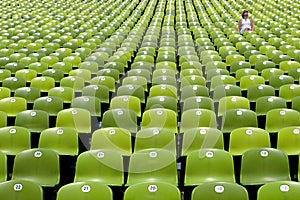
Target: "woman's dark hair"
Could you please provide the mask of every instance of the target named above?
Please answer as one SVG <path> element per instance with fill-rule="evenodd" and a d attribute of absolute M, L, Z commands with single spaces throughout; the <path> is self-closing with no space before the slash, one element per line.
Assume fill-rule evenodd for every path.
<path fill-rule="evenodd" d="M 244 14 L 249 12 L 246 10 L 245 9 L 242 13 L 242 18 L 244 18 Z"/>

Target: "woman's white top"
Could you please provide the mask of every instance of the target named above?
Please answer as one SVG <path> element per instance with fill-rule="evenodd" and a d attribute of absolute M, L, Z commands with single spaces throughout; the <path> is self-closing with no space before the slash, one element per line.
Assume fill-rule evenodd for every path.
<path fill-rule="evenodd" d="M 247 29 L 251 29 L 251 21 L 248 17 L 247 19 L 242 19 L 241 24 L 241 26 L 240 33 L 243 34 L 245 30 L 245 29 L 249 28 Z"/>

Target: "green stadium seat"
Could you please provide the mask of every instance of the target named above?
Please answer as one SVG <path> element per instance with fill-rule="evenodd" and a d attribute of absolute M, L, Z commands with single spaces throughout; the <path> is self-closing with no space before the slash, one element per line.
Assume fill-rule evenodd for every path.
<path fill-rule="evenodd" d="M 94 132 L 92 136 L 91 145 L 90 149 L 93 150 L 102 149 L 106 149 L 115 151 L 121 154 L 126 156 L 130 156 L 132 152 L 131 135 L 129 131 L 125 129 L 121 128 L 113 127 L 109 127 L 111 128 L 105 128 L 99 129 L 95 131 Z"/>
<path fill-rule="evenodd" d="M 276 108 L 278 109 L 273 109 L 267 112 L 266 117 L 266 121 L 265 128 L 268 132 L 272 133 L 276 133 L 277 132 L 281 129 L 290 126 L 296 126 L 300 125 L 299 121 L 300 119 L 300 115 L 298 111 L 290 109 L 280 108 Z"/>
<path fill-rule="evenodd" d="M 156 109 L 151 109 L 146 111 L 143 113 L 142 118 L 141 129 L 148 128 L 158 127 L 159 128 L 166 128 L 171 130 L 175 133 L 178 133 L 177 120 L 177 114 L 173 111 L 168 109 L 162 108 L 154 108 Z"/>
<path fill-rule="evenodd" d="M 75 175 L 74 182 L 83 182 L 90 181 L 112 186 L 122 186 L 124 181 L 123 174 L 124 171 L 123 166 L 123 162 L 122 155 L 112 150 L 96 149 L 98 150 L 92 150 L 81 153 L 77 158 Z"/>
<path fill-rule="evenodd" d="M 113 198 L 112 190 L 107 186 L 102 183 L 92 182 L 94 181 L 90 181 L 86 182 L 82 182 L 72 183 L 65 185 L 58 190 L 57 195 L 57 200 L 66 200 L 71 199 L 75 200 L 86 199 L 95 199 L 101 196 L 101 199 L 106 200 L 112 200 Z"/>
<path fill-rule="evenodd" d="M 71 104 L 71 108 L 79 108 L 87 110 L 90 112 L 91 116 L 95 116 L 100 117 L 101 115 L 101 102 L 99 98 L 92 96 L 82 96 L 74 98 L 73 97 Z"/>
<path fill-rule="evenodd" d="M 15 158 L 12 176 L 12 180 L 24 180 L 33 182 L 41 186 L 46 187 L 52 187 L 56 186 L 59 182 L 60 178 L 60 167 L 59 156 L 55 151 L 48 149 L 37 148 L 39 149 L 32 149 L 23 151 L 17 154 Z"/>
<path fill-rule="evenodd" d="M 260 200 L 269 199 L 273 199 L 275 198 L 279 200 L 288 199 L 293 199 L 298 197 L 299 193 L 300 184 L 296 182 L 288 181 L 276 181 L 274 182 L 268 183 L 260 187 L 257 194 L 257 199 Z"/>
<path fill-rule="evenodd" d="M 30 181 L 24 180 L 9 180 L 11 181 L 7 181 L 0 184 L 0 197 L 1 199 L 5 199 L 18 200 L 18 199 L 27 200 L 35 199 L 36 200 L 43 200 L 43 191 L 42 187 L 35 183 Z"/>
<path fill-rule="evenodd" d="M 167 150 L 163 149 L 157 149 L 147 149 L 134 152 L 130 158 L 128 173 L 127 185 L 130 186 L 137 183 L 146 182 L 165 182 L 176 186 L 178 183 L 177 176 L 176 159 L 175 155 L 171 152 Z"/>
<path fill-rule="evenodd" d="M 125 191 L 124 196 L 124 200 L 137 200 L 141 198 L 148 200 L 154 199 L 159 200 L 180 200 L 181 198 L 180 192 L 178 188 L 175 186 L 171 184 L 163 182 L 156 181 L 154 182 L 139 183 L 129 186 Z"/>
<path fill-rule="evenodd" d="M 257 148 L 246 151 L 242 156 L 240 180 L 242 185 L 260 185 L 276 181 L 290 181 L 289 163 L 287 155 L 283 152 L 279 150 L 270 148 Z"/>
<path fill-rule="evenodd" d="M 201 149 L 192 152 L 188 154 L 186 162 L 185 176 L 184 183 L 185 186 L 191 186 L 200 185 L 204 183 L 211 182 L 235 182 L 234 172 L 233 159 L 231 155 L 227 152 L 223 150 L 217 149 Z M 222 166 L 222 168 L 219 167 Z"/>
<path fill-rule="evenodd" d="M 4 127 L 0 128 L 0 151 L 5 154 L 8 155 L 15 155 L 20 152 L 24 150 L 30 149 L 31 147 L 30 131 L 27 128 L 15 126 L 6 126 L 8 127 Z"/>
<path fill-rule="evenodd" d="M 91 115 L 89 111 L 84 109 L 78 108 L 68 108 L 70 109 L 65 109 L 58 112 L 56 122 L 56 127 L 67 127 L 74 128 L 76 129 L 78 133 L 91 133 Z"/>
<path fill-rule="evenodd" d="M 40 148 L 50 149 L 56 152 L 60 155 L 65 155 L 74 156 L 78 155 L 79 148 L 78 141 L 78 136 L 77 132 L 74 128 L 64 127 L 54 127 L 56 128 L 51 128 L 43 130 L 41 133 L 38 146 Z"/>
<path fill-rule="evenodd" d="M 234 183 L 224 182 L 213 182 L 211 183 L 205 183 L 200 185 L 193 189 L 192 196 L 191 200 L 198 200 L 211 199 L 215 200 L 220 198 L 224 200 L 248 200 L 248 193 L 246 189 L 244 187 Z"/>

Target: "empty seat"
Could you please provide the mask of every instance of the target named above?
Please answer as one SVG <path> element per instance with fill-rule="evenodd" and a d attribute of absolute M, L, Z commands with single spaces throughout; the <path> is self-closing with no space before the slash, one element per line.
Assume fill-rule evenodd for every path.
<path fill-rule="evenodd" d="M 199 149 L 201 150 L 194 151 L 188 154 L 186 162 L 184 185 L 187 186 L 199 185 L 208 182 L 235 182 L 234 172 L 233 159 L 231 155 L 227 152 L 223 150 L 217 149 Z"/>
<path fill-rule="evenodd" d="M 72 108 L 68 109 L 65 109 L 58 112 L 56 122 L 56 127 L 69 127 L 74 128 L 76 129 L 78 133 L 90 133 L 91 131 L 91 117 L 90 112 L 84 109 L 78 108 Z"/>
<path fill-rule="evenodd" d="M 241 184 L 246 185 L 259 185 L 264 184 L 269 182 L 280 181 L 291 181 L 290 175 L 288 158 L 286 154 L 282 151 L 276 149 L 268 148 L 255 148 L 257 149 L 252 149 L 245 152 L 242 156 L 241 168 L 241 172 L 240 176 Z"/>
<path fill-rule="evenodd" d="M 268 183 L 260 187 L 257 194 L 257 200 L 274 199 L 282 200 L 287 199 L 296 199 L 300 194 L 300 183 L 288 181 L 277 181 L 269 183 Z"/>
<path fill-rule="evenodd" d="M 93 181 L 89 181 L 87 182 L 82 182 L 72 183 L 65 185 L 58 190 L 57 195 L 57 200 L 67 200 L 71 199 L 75 200 L 88 199 L 93 200 L 98 199 L 101 195 L 101 199 L 106 200 L 112 200 L 113 198 L 112 190 L 106 185 L 102 183 L 92 182 Z"/>
<path fill-rule="evenodd" d="M 113 150 L 120 153 L 120 154 L 128 156 L 131 155 L 132 149 L 131 139 L 131 135 L 129 131 L 126 129 L 114 127 L 110 127 L 108 128 L 102 128 L 95 131 L 94 132 L 92 136 L 91 145 L 90 149 L 92 150 L 101 149 L 106 149 Z"/>
<path fill-rule="evenodd" d="M 218 149 L 223 149 L 224 147 L 223 139 L 223 135 L 221 131 L 215 128 L 201 127 L 197 127 L 199 128 L 188 129 L 188 130 L 184 132 L 182 142 L 182 149 L 181 154 L 182 156 L 186 156 L 190 153 L 196 150 L 205 149 L 213 149 L 211 148 Z"/>
<path fill-rule="evenodd" d="M 41 133 L 39 141 L 39 148 L 43 148 L 50 149 L 57 152 L 60 155 L 66 155 L 73 156 L 78 155 L 79 148 L 78 141 L 78 136 L 77 132 L 74 128 L 64 127 L 54 127 L 56 128 L 51 128 L 43 130 Z"/>
<path fill-rule="evenodd" d="M 246 189 L 242 186 L 234 183 L 224 182 L 213 182 L 211 183 L 204 183 L 200 185 L 193 189 L 192 196 L 191 200 L 201 200 L 210 199 L 215 200 L 219 199 L 226 200 L 248 200 L 248 193 Z"/>
<path fill-rule="evenodd" d="M 0 198 L 2 199 L 19 200 L 17 199 L 28 200 L 33 200 L 31 199 L 38 200 L 43 200 L 43 191 L 42 187 L 35 183 L 30 181 L 24 180 L 10 180 L 12 181 L 7 181 L 0 184 Z"/>
<path fill-rule="evenodd" d="M 265 129 L 269 132 L 271 133 L 275 133 L 279 131 L 281 129 L 290 126 L 299 126 L 300 124 L 300 115 L 298 111 L 290 109 L 278 108 L 277 109 L 273 109 L 267 112 L 266 119 Z"/>
<path fill-rule="evenodd" d="M 230 137 L 229 148 L 229 152 L 233 155 L 241 155 L 245 152 L 250 149 L 255 148 L 267 147 L 267 148 L 271 147 L 269 133 L 263 129 L 251 127 L 241 127 L 243 128 L 238 128 L 232 131 Z"/>
<path fill-rule="evenodd" d="M 6 154 L 7 155 L 15 155 L 20 152 L 31 148 L 30 132 L 27 128 L 15 126 L 8 126 L 10 127 L 6 127 L 0 128 L 0 152 L 2 152 Z"/>
<path fill-rule="evenodd" d="M 205 109 L 191 109 L 183 112 L 181 117 L 180 132 L 182 133 L 192 128 L 203 127 L 210 127 L 215 128 L 217 127 L 216 116 L 214 112 L 214 111 L 209 110 Z"/>
<path fill-rule="evenodd" d="M 20 126 L 26 128 L 32 132 L 36 133 L 40 133 L 42 131 L 48 128 L 49 128 L 49 115 L 47 112 L 40 110 L 27 110 L 18 113 L 15 120 L 15 126 Z"/>
<path fill-rule="evenodd" d="M 74 182 L 86 182 L 88 181 L 100 183 L 107 185 L 116 186 L 122 186 L 124 181 L 123 174 L 124 172 L 122 155 L 116 151 L 105 149 L 107 150 L 99 149 L 97 150 L 92 150 L 81 153 L 77 158 L 75 175 Z"/>
<path fill-rule="evenodd" d="M 231 109 L 233 110 L 229 110 L 224 113 L 222 119 L 222 125 L 221 129 L 223 133 L 229 133 L 235 129 L 237 128 L 244 127 L 257 127 L 258 125 L 256 113 L 250 110 L 244 109 Z"/>
<path fill-rule="evenodd" d="M 146 150 L 141 150 L 133 153 L 130 159 L 127 183 L 129 186 L 137 183 L 146 182 L 160 182 L 160 181 L 172 184 L 173 185 L 177 185 L 178 182 L 177 177 L 176 159 L 175 155 L 171 152 L 167 150 L 163 149 L 144 149 Z"/>
<path fill-rule="evenodd" d="M 59 157 L 56 152 L 49 149 L 43 149 L 39 148 L 37 149 L 32 149 L 23 151 L 17 154 L 15 158 L 12 177 L 12 180 L 25 180 L 33 182 L 41 186 L 48 187 L 53 187 L 59 183 L 60 177 L 60 170 Z"/>
<path fill-rule="evenodd" d="M 143 183 L 139 183 L 129 186 L 125 191 L 124 196 L 124 200 L 140 200 L 138 199 L 151 200 L 153 199 L 158 200 L 179 200 L 181 199 L 181 195 L 179 189 L 175 186 L 171 184 L 163 182 L 155 181 L 156 182 Z"/>
<path fill-rule="evenodd" d="M 141 130 L 136 134 L 135 139 L 134 151 L 138 151 L 151 148 L 165 149 L 168 150 L 176 155 L 176 141 L 174 132 L 171 131 L 173 130 L 161 128 L 146 128 L 142 130 Z"/>
<path fill-rule="evenodd" d="M 168 109 L 160 108 L 154 108 L 156 109 L 151 109 L 144 112 L 142 118 L 141 129 L 148 128 L 158 127 L 161 128 L 166 128 L 171 130 L 175 133 L 179 132 L 178 131 L 177 122 L 177 114 L 173 111 Z"/>
<path fill-rule="evenodd" d="M 137 117 L 136 112 L 126 108 L 117 108 L 119 109 L 114 109 L 104 112 L 102 122 L 102 128 L 113 127 L 117 127 L 126 129 L 132 133 L 136 133 L 137 131 Z"/>

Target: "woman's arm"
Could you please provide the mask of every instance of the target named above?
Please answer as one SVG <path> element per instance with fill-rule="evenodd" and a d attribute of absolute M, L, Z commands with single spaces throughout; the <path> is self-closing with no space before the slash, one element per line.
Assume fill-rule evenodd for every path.
<path fill-rule="evenodd" d="M 251 25 L 251 31 L 254 31 L 254 25 L 252 19 L 250 19 Z"/>
<path fill-rule="evenodd" d="M 242 20 L 240 20 L 238 24 L 238 32 L 240 32 L 241 26 L 241 24 Z"/>

